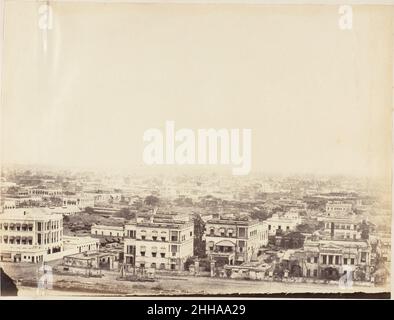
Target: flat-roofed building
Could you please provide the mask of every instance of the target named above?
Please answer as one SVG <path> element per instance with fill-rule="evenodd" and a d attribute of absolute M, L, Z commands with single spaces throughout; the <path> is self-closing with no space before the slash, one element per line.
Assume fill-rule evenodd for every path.
<path fill-rule="evenodd" d="M 370 274 L 371 258 L 371 247 L 368 241 L 364 240 L 321 240 L 308 240 L 304 242 L 304 249 L 305 257 L 301 264 L 303 268 L 303 275 L 307 277 L 315 277 L 336 280 L 345 273 L 349 272 L 353 273 L 356 271 L 363 272 L 367 280 Z"/>
<path fill-rule="evenodd" d="M 98 239 L 90 237 L 65 236 L 63 236 L 64 250 L 64 255 L 73 254 L 93 251 L 98 251 L 99 249 L 100 242 Z"/>
<path fill-rule="evenodd" d="M 342 215 L 351 212 L 353 207 L 353 204 L 348 202 L 340 201 L 330 201 L 326 203 L 326 214 L 327 216 L 331 216 Z"/>
<path fill-rule="evenodd" d="M 221 217 L 208 220 L 205 227 L 206 251 L 209 257 L 216 261 L 222 261 L 223 263 L 232 265 L 239 264 L 256 259 L 260 248 L 268 243 L 268 230 L 264 228 L 263 223 L 257 220 L 253 220 L 248 217 L 244 217 L 232 215 L 222 215 Z"/>
<path fill-rule="evenodd" d="M 0 214 L 0 261 L 25 262 L 34 262 L 49 261 L 55 259 L 60 258 L 63 250 L 63 216 L 60 214 L 53 214 L 49 208 L 19 208 L 9 210 L 5 213 Z"/>
<path fill-rule="evenodd" d="M 79 209 L 84 210 L 88 207 L 92 207 L 93 208 L 95 204 L 94 201 L 94 195 L 87 193 L 80 193 L 82 194 L 69 195 L 65 196 L 62 198 L 63 204 L 63 206 L 77 206 Z"/>
<path fill-rule="evenodd" d="M 184 217 L 177 218 L 177 216 L 166 214 L 151 214 L 147 215 L 139 215 L 134 222 L 125 225 L 124 252 L 124 262 L 127 267 L 138 268 L 142 269 L 149 268 L 171 270 L 183 270 L 185 261 L 194 254 L 193 253 L 194 225 L 192 221 L 185 220 Z"/>
<path fill-rule="evenodd" d="M 123 237 L 124 235 L 124 227 L 122 226 L 99 225 L 98 225 L 93 225 L 91 228 L 91 235 L 96 237 Z"/>
<path fill-rule="evenodd" d="M 292 211 L 284 214 L 273 214 L 272 217 L 271 217 L 264 221 L 264 224 L 268 230 L 269 235 L 272 236 L 276 235 L 277 230 L 280 230 L 284 232 L 293 231 L 297 230 L 296 229 L 297 225 L 301 224 L 302 220 L 297 212 Z"/>
<path fill-rule="evenodd" d="M 341 240 L 346 239 L 351 240 L 349 239 L 356 240 L 361 239 L 361 231 L 359 227 L 361 220 L 355 217 L 349 217 L 325 217 L 319 220 L 324 223 L 323 236 L 326 239 L 334 239 Z"/>
<path fill-rule="evenodd" d="M 81 213 L 81 211 L 79 207 L 75 205 L 69 205 L 67 206 L 57 207 L 51 208 L 52 212 L 54 213 L 61 214 L 64 216 L 68 216 L 75 215 Z"/>

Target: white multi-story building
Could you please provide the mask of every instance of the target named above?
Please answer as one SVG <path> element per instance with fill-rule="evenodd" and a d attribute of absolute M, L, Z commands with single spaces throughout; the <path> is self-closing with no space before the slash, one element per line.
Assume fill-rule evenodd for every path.
<path fill-rule="evenodd" d="M 205 233 L 206 249 L 207 255 L 216 261 L 223 260 L 224 263 L 233 265 L 251 261 L 251 260 L 256 259 L 260 248 L 268 243 L 268 233 L 261 222 L 256 220 L 252 220 L 246 217 L 224 216 L 218 218 L 214 218 L 207 221 Z"/>
<path fill-rule="evenodd" d="M 281 230 L 285 232 L 288 231 L 295 231 L 297 226 L 297 225 L 301 224 L 302 221 L 298 213 L 294 211 L 290 211 L 290 212 L 281 215 L 279 214 L 274 214 L 269 218 L 262 223 L 266 226 L 266 227 L 270 236 L 272 236 L 276 234 L 277 230 Z"/>
<path fill-rule="evenodd" d="M 185 261 L 193 255 L 194 223 L 190 221 L 186 221 L 183 217 L 179 219 L 175 216 L 167 214 L 157 215 L 159 214 L 149 214 L 151 215 L 138 216 L 134 223 L 125 224 L 124 253 L 124 262 L 127 267 L 137 268 L 141 269 L 150 268 L 172 270 L 183 270 Z"/>
<path fill-rule="evenodd" d="M 0 261 L 25 262 L 35 262 L 47 261 L 59 258 L 63 250 L 63 216 L 60 214 L 53 214 L 49 208 L 20 208 L 18 209 L 11 209 L 4 213 L 0 214 Z"/>
<path fill-rule="evenodd" d="M 304 244 L 303 252 L 305 253 L 304 258 L 301 264 L 303 271 L 303 275 L 307 277 L 314 277 L 334 279 L 336 280 L 345 272 L 349 272 L 353 273 L 356 269 L 363 270 L 368 277 L 369 277 L 371 261 L 371 247 L 368 241 L 360 240 L 307 240 Z"/>
<path fill-rule="evenodd" d="M 327 217 L 320 219 L 324 224 L 323 235 L 325 239 L 335 239 L 339 240 L 343 239 L 348 240 L 352 239 L 353 240 L 357 240 L 361 239 L 361 231 L 359 227 L 361 220 L 354 217 Z"/>

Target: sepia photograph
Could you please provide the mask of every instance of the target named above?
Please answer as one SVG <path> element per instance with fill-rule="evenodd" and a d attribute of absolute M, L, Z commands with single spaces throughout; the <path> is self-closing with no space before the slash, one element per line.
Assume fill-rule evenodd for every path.
<path fill-rule="evenodd" d="M 392 136 L 394 32 L 394 1 L 262 1 L 70 0 L 3 0 L 2 5 L 0 141 L 0 299 L 102 299 L 106 297 L 129 299 L 144 297 L 213 298 L 326 297 L 369 295 L 391 299 L 392 158 Z M 152 304 L 146 314 L 164 315 L 167 309 Z M 245 306 L 236 306 L 229 314 L 244 314 Z M 182 310 L 174 307 L 172 315 L 178 317 Z"/>

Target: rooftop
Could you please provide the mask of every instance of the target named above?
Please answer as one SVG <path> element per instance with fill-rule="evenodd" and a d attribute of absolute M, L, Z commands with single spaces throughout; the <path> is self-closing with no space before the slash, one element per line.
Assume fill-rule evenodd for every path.
<path fill-rule="evenodd" d="M 34 208 L 23 208 L 7 209 L 3 211 L 5 212 L 0 214 L 0 220 L 27 220 L 52 219 L 61 219 L 63 218 L 62 214 L 53 213 L 51 209 L 46 207 L 36 207 Z"/>

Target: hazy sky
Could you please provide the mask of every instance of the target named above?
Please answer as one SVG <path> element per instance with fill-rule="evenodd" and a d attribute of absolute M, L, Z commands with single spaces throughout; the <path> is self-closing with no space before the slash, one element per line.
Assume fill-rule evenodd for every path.
<path fill-rule="evenodd" d="M 47 52 L 43 48 L 43 31 L 38 28 L 38 4 L 28 2 L 6 3 L 2 112 L 2 162 L 31 163 L 96 167 L 133 167 L 142 165 L 143 133 L 148 128 L 164 128 L 165 120 L 174 120 L 177 128 L 252 128 L 252 169 L 266 172 L 303 173 L 389 174 L 391 160 L 392 52 L 393 11 L 387 7 L 353 6 L 353 30 L 340 30 L 338 26 L 338 6 L 275 6 L 197 5 L 57 4 L 53 5 L 53 28 L 48 33 Z"/>

